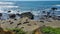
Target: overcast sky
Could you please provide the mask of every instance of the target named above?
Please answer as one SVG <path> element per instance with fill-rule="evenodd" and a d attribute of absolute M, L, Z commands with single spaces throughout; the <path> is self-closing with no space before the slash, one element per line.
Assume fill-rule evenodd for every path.
<path fill-rule="evenodd" d="M 60 1 L 60 0 L 0 0 L 1 1 Z"/>

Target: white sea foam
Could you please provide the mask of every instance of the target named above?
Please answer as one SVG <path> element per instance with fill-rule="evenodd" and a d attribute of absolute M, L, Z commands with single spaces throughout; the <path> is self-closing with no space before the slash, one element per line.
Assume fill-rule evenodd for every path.
<path fill-rule="evenodd" d="M 8 8 L 6 9 L 11 8 L 18 8 L 18 6 L 13 5 L 16 3 L 12 2 L 0 2 L 0 10 L 4 8 Z"/>
<path fill-rule="evenodd" d="M 60 9 L 56 10 L 54 11 L 60 11 Z"/>
<path fill-rule="evenodd" d="M 6 4 L 14 4 L 16 3 L 10 2 L 0 2 L 1 5 Z"/>
<path fill-rule="evenodd" d="M 0 13 L 3 13 L 5 11 L 0 10 Z"/>
<path fill-rule="evenodd" d="M 0 6 L 0 8 L 18 8 L 18 6 Z"/>
<path fill-rule="evenodd" d="M 56 6 L 60 6 L 60 5 L 54 5 Z"/>

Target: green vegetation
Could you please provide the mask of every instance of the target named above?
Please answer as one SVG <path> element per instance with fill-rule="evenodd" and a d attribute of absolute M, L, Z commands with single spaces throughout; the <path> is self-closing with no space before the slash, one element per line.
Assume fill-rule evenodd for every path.
<path fill-rule="evenodd" d="M 60 34 L 60 28 L 56 28 L 48 27 L 42 27 L 41 30 L 44 34 Z"/>
<path fill-rule="evenodd" d="M 23 29 L 16 28 L 11 28 L 13 29 L 8 29 L 6 30 L 10 30 L 14 32 L 16 33 L 14 34 L 25 34 L 27 33 L 22 30 Z"/>

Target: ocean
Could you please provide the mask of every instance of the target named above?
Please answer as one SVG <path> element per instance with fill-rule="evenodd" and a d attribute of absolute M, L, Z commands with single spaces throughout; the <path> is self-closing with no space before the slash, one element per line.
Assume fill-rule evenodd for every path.
<path fill-rule="evenodd" d="M 45 10 L 46 8 L 46 11 L 50 11 L 52 10 L 47 10 L 53 7 L 56 7 L 58 9 L 55 13 L 55 15 L 60 15 L 60 1 L 7 1 L 3 2 L 0 2 L 0 11 L 3 13 L 7 13 L 7 11 L 12 10 L 10 11 L 15 11 L 10 13 L 14 13 L 18 11 L 20 12 L 20 13 L 29 11 L 33 13 L 34 15 L 38 15 L 39 11 L 41 11 Z M 41 13 L 42 12 L 40 12 L 40 13 Z"/>
<path fill-rule="evenodd" d="M 60 1 L 14 1 L 16 2 L 12 1 L 4 1 L 6 2 L 10 2 L 14 3 L 13 6 L 20 6 L 18 8 L 22 10 L 28 10 L 32 8 L 32 9 L 36 9 L 49 8 L 54 6 L 52 5 L 60 5 Z M 10 7 L 12 5 L 11 3 Z M 4 3 L 4 5 L 5 5 L 5 4 Z M 9 5 L 8 4 L 8 6 L 9 6 Z"/>
<path fill-rule="evenodd" d="M 19 9 L 23 10 L 27 10 L 34 9 L 32 10 L 41 9 L 46 8 L 44 9 L 52 7 L 58 7 L 54 5 L 60 5 L 60 1 L 17 1 L 13 3 L 16 3 L 14 5 L 20 6 L 19 7 Z"/>

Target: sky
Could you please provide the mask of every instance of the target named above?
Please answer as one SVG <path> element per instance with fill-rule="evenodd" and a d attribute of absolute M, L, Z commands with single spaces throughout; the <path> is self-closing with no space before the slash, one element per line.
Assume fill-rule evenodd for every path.
<path fill-rule="evenodd" d="M 1 1 L 60 1 L 60 0 L 0 0 Z"/>

